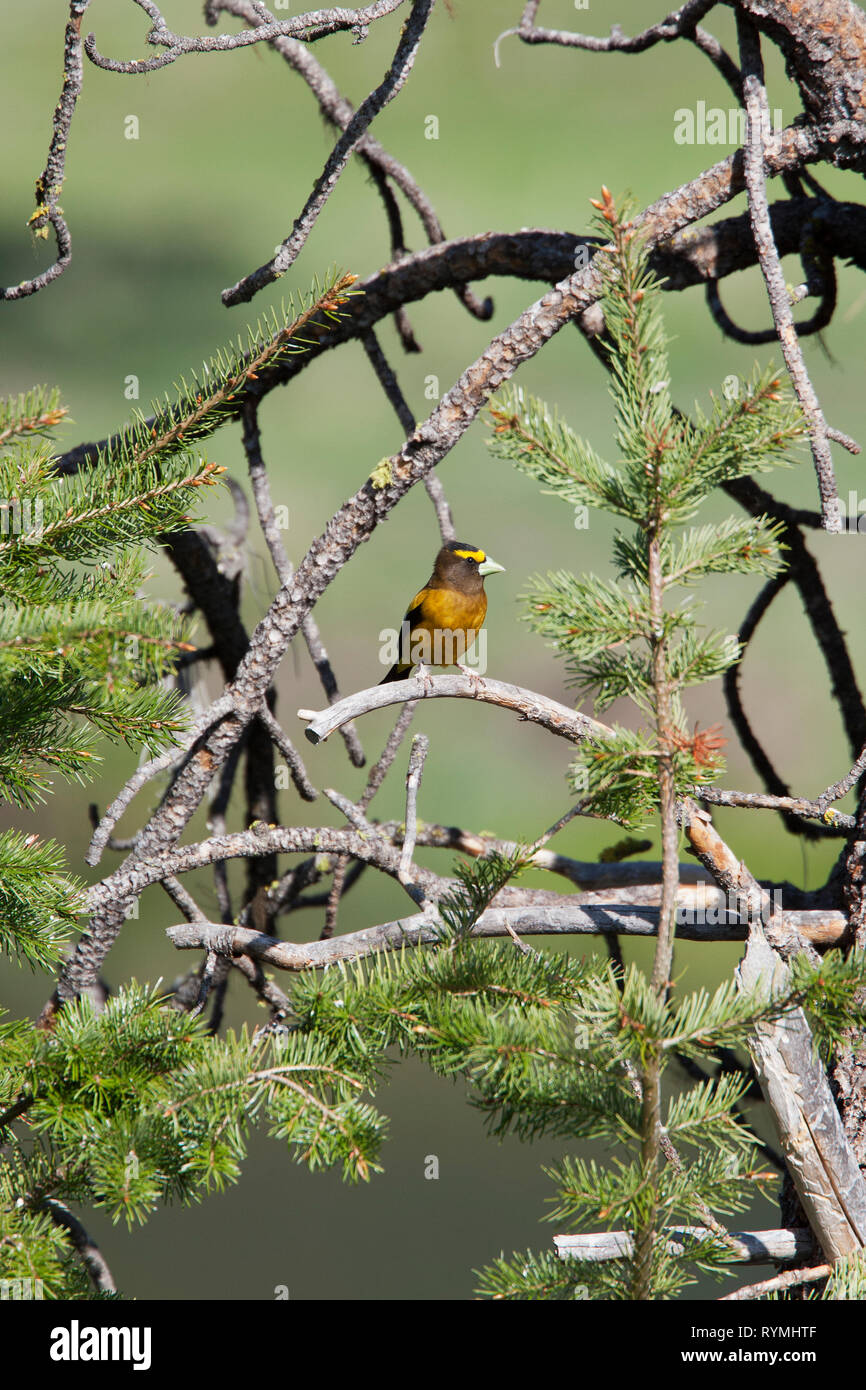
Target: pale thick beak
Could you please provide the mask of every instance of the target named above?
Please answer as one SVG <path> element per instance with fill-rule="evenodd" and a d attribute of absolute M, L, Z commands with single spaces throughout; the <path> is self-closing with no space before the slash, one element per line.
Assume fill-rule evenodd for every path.
<path fill-rule="evenodd" d="M 505 572 L 505 567 L 497 563 L 488 555 L 483 562 L 479 565 L 478 570 L 479 574 L 483 576 L 497 572 Z"/>

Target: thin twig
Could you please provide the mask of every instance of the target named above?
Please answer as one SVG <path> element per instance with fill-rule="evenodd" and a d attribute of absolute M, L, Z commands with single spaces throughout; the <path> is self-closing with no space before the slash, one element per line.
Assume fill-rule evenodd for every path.
<path fill-rule="evenodd" d="M 764 170 L 765 146 L 771 128 L 769 106 L 764 80 L 759 36 L 750 17 L 737 9 L 737 28 L 743 77 L 743 102 L 746 113 L 746 139 L 744 151 L 744 172 L 749 198 L 749 212 L 756 248 L 783 354 L 798 400 L 806 418 L 818 482 L 824 528 L 831 533 L 841 532 L 842 526 L 836 479 L 827 437 L 827 425 L 816 393 L 808 374 L 797 334 L 783 273 L 770 222 Z"/>
<path fill-rule="evenodd" d="M 168 51 L 155 58 L 124 61 L 107 58 L 97 48 L 94 34 L 89 34 L 85 42 L 87 56 L 94 65 L 105 70 L 126 75 L 148 74 L 174 63 L 178 58 L 193 53 L 226 52 L 282 37 L 298 37 L 307 43 L 337 32 L 349 30 L 362 31 L 371 23 L 397 9 L 404 0 L 377 0 L 365 9 L 357 10 L 337 9 L 312 11 L 284 21 L 273 21 L 257 29 L 215 38 L 176 35 L 169 30 L 157 6 L 150 0 L 133 0 L 154 21 L 146 40 L 150 45 L 163 47 Z"/>
<path fill-rule="evenodd" d="M 839 799 L 850 791 L 856 782 L 866 769 L 866 746 L 864 746 L 858 758 L 848 773 L 841 779 L 826 789 L 817 799 L 816 805 L 824 810 L 834 801 Z"/>
<path fill-rule="evenodd" d="M 180 766 L 207 732 L 233 712 L 234 705 L 230 694 L 225 694 L 212 704 L 202 717 L 195 723 L 182 742 L 139 767 L 106 811 L 94 832 L 84 861 L 91 865 L 99 864 L 104 849 L 109 842 L 112 829 L 140 789 L 161 772 Z"/>
<path fill-rule="evenodd" d="M 47 223 L 53 227 L 57 248 L 57 260 L 47 269 L 36 276 L 13 286 L 0 287 L 0 300 L 16 300 L 36 293 L 61 275 L 71 262 L 71 234 L 57 204 L 65 177 L 65 165 L 71 125 L 83 80 L 82 44 L 80 36 L 81 20 L 91 0 L 70 0 L 64 43 L 64 74 L 61 93 L 54 115 L 52 134 L 46 165 L 36 184 L 37 209 L 28 222 L 37 239 L 47 237 Z"/>
<path fill-rule="evenodd" d="M 720 1297 L 717 1301 L 733 1301 L 754 1300 L 769 1294 L 807 1283 L 825 1279 L 832 1275 L 832 1266 L 827 1263 L 807 1269 L 793 1270 L 781 1273 L 769 1279 L 750 1285 L 744 1286 L 726 1295 Z"/>
<path fill-rule="evenodd" d="M 722 302 L 718 282 L 712 279 L 707 284 L 705 295 L 707 306 L 714 320 L 726 336 L 739 343 L 747 345 L 758 345 L 777 341 L 779 335 L 777 327 L 760 330 L 746 330 L 739 327 L 729 315 Z M 812 317 L 795 325 L 796 333 L 800 338 L 821 332 L 832 320 L 836 307 L 836 280 L 834 272 L 829 278 L 827 288 L 821 297 L 819 305 Z M 828 436 L 839 433 L 828 429 Z M 833 263 L 830 259 L 829 264 L 832 272 Z M 856 444 L 853 452 L 858 452 Z"/>
<path fill-rule="evenodd" d="M 429 748 L 429 740 L 426 735 L 418 734 L 413 738 L 409 760 L 406 781 L 406 798 L 405 831 L 398 869 L 398 877 L 402 884 L 413 884 L 412 859 L 414 852 L 418 828 L 417 817 L 417 799 L 425 762 Z"/>
<path fill-rule="evenodd" d="M 318 797 L 318 792 L 310 781 L 301 758 L 291 741 L 284 732 L 267 705 L 262 705 L 257 716 L 267 730 L 275 744 L 285 759 L 292 780 L 301 797 L 307 801 L 313 801 Z"/>
<path fill-rule="evenodd" d="M 363 346 L 380 383 L 408 437 L 415 432 L 416 421 L 401 391 L 395 375 L 382 350 L 373 329 L 362 336 Z M 435 510 L 443 544 L 456 539 L 456 532 L 451 511 L 440 480 L 436 474 L 431 472 L 424 478 L 424 484 Z"/>
<path fill-rule="evenodd" d="M 291 1000 L 275 983 L 267 978 L 259 963 L 243 955 L 232 956 L 231 964 L 243 974 L 257 995 L 272 1011 L 272 1019 L 282 1020 L 292 1012 Z"/>
<path fill-rule="evenodd" d="M 176 877 L 170 875 L 162 880 L 160 885 L 183 914 L 188 921 L 206 921 L 206 915 L 191 895 Z"/>
<path fill-rule="evenodd" d="M 595 52 L 611 52 L 638 53 L 646 51 L 661 42 L 667 42 L 684 37 L 715 4 L 717 0 L 690 0 L 677 11 L 634 36 L 626 36 L 616 25 L 609 37 L 603 38 L 568 31 L 537 27 L 534 22 L 541 0 L 527 0 L 519 25 L 500 34 L 497 44 L 506 36 L 516 36 L 529 45 L 552 44 Z"/>
<path fill-rule="evenodd" d="M 773 796 L 757 793 L 750 793 L 707 787 L 694 786 L 690 791 L 696 799 L 710 804 L 722 806 L 791 811 L 797 815 L 822 821 L 828 816 L 828 805 L 821 802 L 786 796 Z M 831 811 L 833 825 L 841 829 L 849 830 L 854 828 L 856 823 L 855 817 Z"/>
<path fill-rule="evenodd" d="M 415 711 L 416 701 L 410 701 L 404 707 L 390 734 L 382 753 L 369 774 L 365 788 L 357 805 L 360 812 L 364 812 L 383 781 L 405 736 Z M 327 898 L 325 920 L 320 939 L 328 939 L 333 935 L 336 925 L 339 906 L 343 893 L 349 882 L 348 872 L 349 858 L 342 855 L 335 866 L 332 886 Z M 308 905 L 298 901 L 298 906 Z"/>
<path fill-rule="evenodd" d="M 431 246 L 445 242 L 445 234 L 440 221 L 430 201 L 407 169 L 381 146 L 367 129 L 356 145 L 355 152 L 367 165 L 385 201 L 391 232 L 393 260 L 403 259 L 403 232 L 395 224 L 395 203 L 388 190 L 390 182 L 400 190 L 418 216 Z M 270 41 L 270 45 L 305 81 L 318 102 L 322 116 L 338 130 L 345 131 L 355 114 L 355 107 L 341 95 L 333 81 L 306 44 L 295 39 L 278 37 Z M 273 22 L 273 17 L 264 5 L 250 0 L 205 0 L 205 19 L 214 26 L 221 11 L 235 15 L 254 28 Z M 467 282 L 451 286 L 456 297 L 474 318 L 486 322 L 493 317 L 493 302 L 491 298 L 480 300 Z M 416 350 L 403 306 L 396 306 L 392 312 L 398 320 L 398 330 L 407 350 Z"/>
<path fill-rule="evenodd" d="M 284 546 L 274 511 L 267 471 L 262 454 L 258 414 L 258 400 L 247 397 L 242 408 L 243 432 L 243 443 L 248 462 L 252 491 L 261 527 L 281 585 L 288 585 L 293 577 L 294 570 Z M 339 697 L 337 682 L 314 615 L 310 611 L 303 620 L 301 629 L 310 655 L 329 703 L 334 703 Z M 365 756 L 354 726 L 350 723 L 343 727 L 341 734 L 353 766 L 364 766 Z"/>

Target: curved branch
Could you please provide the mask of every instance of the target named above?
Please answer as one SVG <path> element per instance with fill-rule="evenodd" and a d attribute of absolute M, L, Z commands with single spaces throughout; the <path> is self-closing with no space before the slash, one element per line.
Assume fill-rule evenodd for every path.
<path fill-rule="evenodd" d="M 306 943 L 288 943 L 252 930 L 197 921 L 167 928 L 166 935 L 179 950 L 206 949 L 232 957 L 245 954 L 263 963 L 294 972 L 357 960 L 375 953 L 438 943 L 442 938 L 442 925 L 427 913 L 418 914 L 338 937 Z M 469 938 L 492 939 L 517 935 L 526 936 L 616 935 L 652 936 L 657 933 L 659 908 L 575 904 L 564 898 L 561 906 L 488 908 L 479 916 Z M 839 944 L 847 924 L 841 911 L 781 912 L 776 919 L 790 932 L 825 945 Z M 688 922 L 678 924 L 677 935 L 680 940 L 727 942 L 746 940 L 748 933 L 747 923 L 734 920 L 726 923 Z"/>
<path fill-rule="evenodd" d="M 866 741 L 866 710 L 846 642 L 827 593 L 817 564 L 804 539 L 798 523 L 815 524 L 810 513 L 804 518 L 800 513 L 775 499 L 751 478 L 742 478 L 723 484 L 723 490 L 753 516 L 766 515 L 784 524 L 781 539 L 787 550 L 790 565 L 764 587 L 740 628 L 739 640 L 747 646 L 771 601 L 790 579 L 797 587 L 805 613 L 825 662 L 852 754 L 856 756 Z M 730 716 L 740 738 L 769 793 L 782 797 L 790 795 L 790 789 L 777 773 L 751 728 L 742 705 L 738 685 L 741 662 L 724 674 L 724 688 Z M 808 838 L 839 835 L 833 826 L 812 826 L 789 818 L 789 813 L 784 813 L 787 827 Z"/>
<path fill-rule="evenodd" d="M 84 861 L 92 866 L 99 863 L 103 851 L 108 844 L 114 827 L 139 790 L 160 773 L 179 766 L 190 754 L 194 747 L 213 726 L 234 711 L 230 696 L 224 694 L 220 699 L 213 703 L 187 733 L 183 741 L 139 767 L 105 812 L 95 829 Z"/>
<path fill-rule="evenodd" d="M 57 204 L 65 177 L 65 164 L 71 125 L 83 80 L 82 45 L 80 35 L 81 20 L 91 0 L 70 0 L 64 47 L 64 74 L 61 93 L 54 115 L 53 128 L 46 165 L 36 184 L 37 208 L 28 223 L 37 238 L 46 238 L 49 222 L 54 230 L 58 257 L 53 265 L 38 275 L 13 286 L 0 287 L 0 300 L 13 301 L 36 293 L 61 275 L 71 262 L 71 235 Z"/>
<path fill-rule="evenodd" d="M 593 52 L 608 52 L 637 53 L 644 52 L 662 42 L 669 42 L 686 36 L 718 0 L 690 0 L 677 11 L 671 13 L 663 20 L 633 36 L 624 35 L 617 24 L 607 38 L 598 37 L 569 31 L 537 27 L 534 22 L 541 0 L 528 0 L 519 25 L 499 37 L 516 36 L 529 45 L 548 44 L 577 48 Z"/>
<path fill-rule="evenodd" d="M 764 174 L 765 153 L 769 143 L 770 117 L 759 40 L 751 20 L 737 10 L 737 28 L 743 72 L 743 102 L 746 113 L 746 137 L 744 155 L 744 172 L 748 190 L 749 210 L 754 239 L 781 348 L 800 406 L 806 418 L 821 500 L 824 529 L 831 533 L 841 532 L 842 526 L 837 485 L 827 434 L 827 423 L 807 370 L 799 342 L 777 248 L 773 239 Z"/>
<path fill-rule="evenodd" d="M 434 676 L 424 673 L 403 681 L 397 681 L 356 692 L 324 711 L 298 710 L 298 717 L 308 722 L 305 735 L 314 745 L 323 742 L 345 722 L 389 705 L 430 698 L 474 699 L 516 712 L 521 720 L 537 723 L 549 731 L 574 743 L 590 738 L 610 735 L 613 731 L 606 725 L 534 691 L 490 679 L 464 675 L 446 675 Z"/>
<path fill-rule="evenodd" d="M 153 26 L 147 36 L 148 44 L 165 47 L 167 52 L 157 58 L 125 61 L 109 59 L 99 52 L 93 32 L 87 35 L 84 47 L 90 61 L 101 69 L 126 75 L 147 74 L 169 65 L 181 57 L 193 53 L 226 52 L 282 37 L 294 37 L 310 42 L 337 32 L 349 30 L 362 31 L 372 22 L 394 11 L 405 0 L 379 0 L 362 10 L 335 9 L 312 11 L 284 21 L 270 21 L 256 30 L 246 30 L 234 35 L 222 35 L 216 38 L 181 36 L 169 30 L 157 6 L 150 0 L 133 0 L 153 20 Z"/>
<path fill-rule="evenodd" d="M 778 333 L 775 327 L 761 330 L 746 330 L 741 328 L 731 319 L 722 302 L 718 282 L 714 280 L 707 283 L 706 292 L 707 305 L 714 320 L 726 336 L 744 345 L 760 345 L 778 341 Z M 794 325 L 797 336 L 801 338 L 822 331 L 830 322 L 835 311 L 837 299 L 837 288 L 834 263 L 830 259 L 826 264 L 827 272 L 818 307 L 810 318 Z M 828 437 L 837 432 L 827 429 Z"/>
<path fill-rule="evenodd" d="M 845 157 L 862 170 L 865 127 L 862 121 L 850 120 L 851 112 L 863 112 L 866 63 L 866 15 L 852 0 L 799 0 L 795 6 L 788 0 L 727 0 L 728 4 L 779 48 L 785 59 L 786 69 L 798 87 L 807 115 L 815 121 L 846 123 L 852 148 Z M 507 31 L 530 44 L 552 43 L 597 52 L 643 52 L 659 43 L 683 38 L 694 41 L 692 31 L 717 0 L 690 0 L 679 9 L 633 38 L 625 35 L 616 27 L 608 39 L 535 27 L 534 20 L 541 0 L 528 0 L 518 28 Z M 729 58 L 729 65 L 719 65 L 723 76 L 733 86 L 736 69 Z M 699 43 L 708 56 L 716 61 L 712 44 Z"/>
<path fill-rule="evenodd" d="M 116 1293 L 116 1287 L 112 1273 L 99 1248 L 81 1223 L 64 1204 L 53 1198 L 45 1197 L 40 1204 L 47 1212 L 54 1223 L 66 1231 L 74 1248 L 80 1257 L 96 1290 L 109 1293 Z"/>

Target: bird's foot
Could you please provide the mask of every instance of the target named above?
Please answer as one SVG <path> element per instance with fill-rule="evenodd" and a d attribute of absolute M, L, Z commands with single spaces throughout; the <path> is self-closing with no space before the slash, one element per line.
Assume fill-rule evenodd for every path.
<path fill-rule="evenodd" d="M 433 679 L 427 668 L 423 662 L 419 662 L 416 676 L 421 682 L 425 695 L 433 688 Z"/>
<path fill-rule="evenodd" d="M 458 668 L 472 683 L 474 694 L 477 697 L 485 687 L 485 683 L 478 673 L 472 668 L 458 662 L 457 664 Z"/>

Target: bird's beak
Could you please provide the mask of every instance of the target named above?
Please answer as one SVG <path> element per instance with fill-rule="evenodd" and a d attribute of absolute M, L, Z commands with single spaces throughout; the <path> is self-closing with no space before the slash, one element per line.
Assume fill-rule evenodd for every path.
<path fill-rule="evenodd" d="M 478 568 L 478 573 L 483 576 L 497 572 L 504 572 L 505 568 L 496 562 L 488 555 Z"/>

